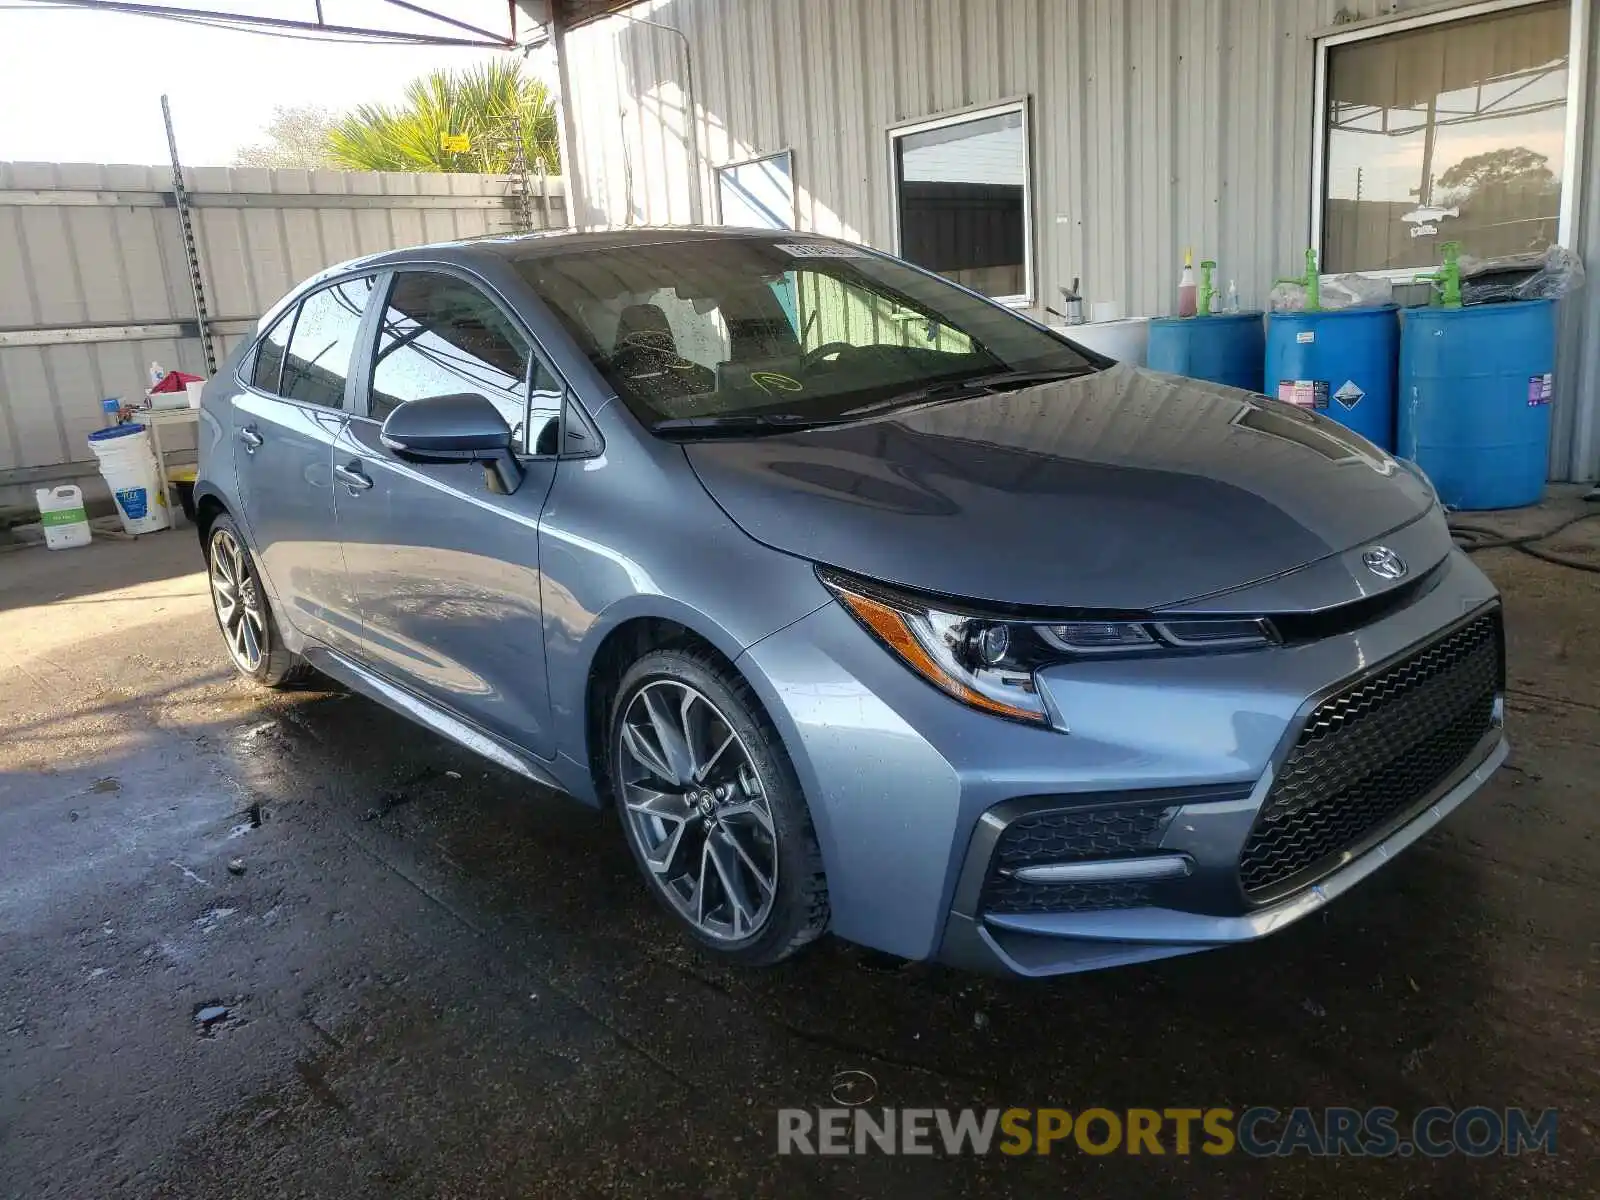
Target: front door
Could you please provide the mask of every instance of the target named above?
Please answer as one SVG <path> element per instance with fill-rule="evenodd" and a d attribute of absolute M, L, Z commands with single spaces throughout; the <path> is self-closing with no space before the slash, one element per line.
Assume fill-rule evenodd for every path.
<path fill-rule="evenodd" d="M 465 279 L 437 272 L 397 272 L 379 320 L 372 363 L 359 374 L 364 400 L 335 445 L 335 507 L 339 536 L 363 618 L 363 657 L 374 670 L 425 698 L 543 758 L 552 754 L 540 595 L 538 521 L 556 471 L 562 390 L 520 326 L 487 292 Z M 526 470 L 522 485 L 510 496 L 490 492 L 481 466 L 470 463 L 423 463 L 404 460 L 382 444 L 381 421 L 396 407 L 412 399 L 465 392 L 478 392 L 502 409 Z"/>
<path fill-rule="evenodd" d="M 297 630 L 341 650 L 354 651 L 359 643 L 360 624 L 334 527 L 333 486 L 333 444 L 347 421 L 346 393 L 356 336 L 377 278 L 370 276 L 347 279 L 313 292 L 287 310 L 258 345 L 248 383 L 237 391 L 233 404 L 234 459 L 246 530 L 258 565 L 266 577 L 280 618 Z"/>

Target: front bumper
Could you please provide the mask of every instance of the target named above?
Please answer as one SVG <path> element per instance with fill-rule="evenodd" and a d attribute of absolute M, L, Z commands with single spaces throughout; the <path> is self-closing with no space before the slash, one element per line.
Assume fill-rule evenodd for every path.
<path fill-rule="evenodd" d="M 1488 781 L 1508 755 L 1509 746 L 1498 726 L 1485 736 L 1469 758 L 1412 813 L 1391 832 L 1327 876 L 1267 905 L 1230 915 L 1152 907 L 1030 914 L 983 914 L 976 903 L 989 868 L 989 850 L 1003 826 L 986 826 L 972 844 L 955 908 L 950 915 L 939 957 L 946 962 L 969 969 L 1043 976 L 1149 961 L 1258 939 L 1305 918 L 1354 887 L 1434 827 Z M 1270 783 L 1270 774 L 1243 807 L 1253 815 Z"/>
<path fill-rule="evenodd" d="M 1392 858 L 1480 787 L 1505 757 L 1497 655 L 1492 716 L 1450 751 L 1449 770 L 1336 848 L 1262 886 L 1245 887 L 1240 858 L 1268 803 L 1275 814 L 1285 801 L 1271 789 L 1280 771 L 1290 780 L 1296 742 L 1319 705 L 1453 637 L 1496 606 L 1493 585 L 1460 553 L 1452 553 L 1430 588 L 1403 608 L 1357 630 L 1291 648 L 1193 659 L 1086 663 L 1040 676 L 1069 731 L 1033 729 L 976 714 L 930 688 L 882 651 L 843 611 L 831 605 L 750 649 L 743 664 L 791 752 L 821 841 L 836 934 L 892 953 L 1023 975 L 1049 975 L 1159 958 L 1261 937 L 1314 911 Z M 1150 882 L 1087 884 L 1085 903 L 996 903 L 997 848 L 1013 823 L 1040 812 L 1111 813 L 1088 841 L 1116 866 L 1134 858 L 1162 875 Z M 1082 840 L 1068 871 L 1083 864 Z M 1139 814 L 1158 811 L 1158 828 Z"/>

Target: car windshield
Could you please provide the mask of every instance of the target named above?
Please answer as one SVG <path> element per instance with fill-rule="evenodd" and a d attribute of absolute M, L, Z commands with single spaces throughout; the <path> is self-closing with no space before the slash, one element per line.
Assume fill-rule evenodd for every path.
<path fill-rule="evenodd" d="M 1097 365 L 1052 334 L 938 279 L 851 244 L 780 235 L 769 238 L 738 236 L 575 250 L 521 259 L 516 268 L 549 306 L 634 413 L 653 430 L 734 424 L 827 422 L 924 399 L 931 389 L 986 383 L 1013 374 L 1085 373 Z"/>

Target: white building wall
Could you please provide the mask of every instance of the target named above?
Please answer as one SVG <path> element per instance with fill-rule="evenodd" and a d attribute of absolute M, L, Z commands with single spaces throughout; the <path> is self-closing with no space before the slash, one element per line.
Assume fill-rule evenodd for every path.
<path fill-rule="evenodd" d="M 1236 279 L 1245 305 L 1261 305 L 1275 277 L 1300 273 L 1310 232 L 1315 35 L 1345 23 L 1441 6 L 1396 0 L 651 0 L 628 13 L 682 31 L 691 63 L 696 138 L 688 138 L 686 48 L 674 33 L 616 16 L 569 33 L 566 44 L 575 108 L 574 215 L 581 224 L 714 222 L 713 166 L 791 148 L 798 220 L 805 229 L 892 247 L 889 126 L 1025 95 L 1031 104 L 1036 298 L 1054 304 L 1058 287 L 1080 276 L 1086 299 L 1118 301 L 1131 316 L 1169 311 L 1185 247 L 1218 261 L 1220 280 Z M 1594 285 L 1567 307 L 1551 462 L 1556 477 L 1593 479 L 1600 471 L 1600 316 L 1600 166 L 1592 150 L 1581 157 L 1582 246 Z M 1591 16 L 1585 141 L 1595 140 L 1600 34 Z"/>

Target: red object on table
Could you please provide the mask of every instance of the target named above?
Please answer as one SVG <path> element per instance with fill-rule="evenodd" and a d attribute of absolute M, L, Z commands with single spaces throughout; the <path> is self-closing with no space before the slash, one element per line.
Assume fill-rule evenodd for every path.
<path fill-rule="evenodd" d="M 169 371 L 162 380 L 149 390 L 154 393 L 166 393 L 183 392 L 188 382 L 204 382 L 201 377 L 177 371 Z"/>

